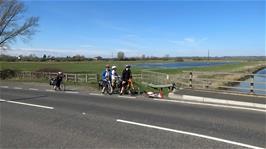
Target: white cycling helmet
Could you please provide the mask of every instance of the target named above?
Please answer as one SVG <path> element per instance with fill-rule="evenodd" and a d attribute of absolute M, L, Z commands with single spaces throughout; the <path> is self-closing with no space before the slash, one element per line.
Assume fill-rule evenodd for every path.
<path fill-rule="evenodd" d="M 127 68 L 131 68 L 131 66 L 127 64 L 126 67 Z"/>
<path fill-rule="evenodd" d="M 116 66 L 112 66 L 112 69 L 116 69 L 117 67 Z"/>

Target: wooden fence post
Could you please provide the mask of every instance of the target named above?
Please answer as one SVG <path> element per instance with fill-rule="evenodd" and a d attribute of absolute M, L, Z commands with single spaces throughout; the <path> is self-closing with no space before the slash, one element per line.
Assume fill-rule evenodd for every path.
<path fill-rule="evenodd" d="M 96 80 L 98 83 L 100 78 L 98 72 L 96 75 Z"/>
<path fill-rule="evenodd" d="M 87 84 L 88 80 L 88 74 L 85 74 L 86 80 L 85 78 Z"/>
<path fill-rule="evenodd" d="M 65 80 L 67 83 L 68 79 L 68 74 L 65 74 Z"/>

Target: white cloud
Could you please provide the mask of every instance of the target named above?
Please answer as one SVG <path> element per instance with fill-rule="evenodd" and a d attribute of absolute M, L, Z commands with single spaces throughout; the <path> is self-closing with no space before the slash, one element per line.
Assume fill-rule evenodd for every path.
<path fill-rule="evenodd" d="M 139 56 L 142 54 L 144 54 L 140 51 L 135 49 L 117 48 L 112 49 L 114 50 L 106 49 L 76 49 L 78 50 L 72 49 L 55 49 L 37 48 L 15 48 L 17 49 L 12 49 L 4 51 L 1 53 L 15 56 L 24 55 L 28 55 L 33 54 L 39 57 L 42 57 L 44 54 L 52 56 L 60 57 L 73 56 L 79 54 L 79 55 L 83 55 L 87 57 L 93 57 L 97 56 L 108 57 L 115 57 L 117 56 L 117 52 L 121 51 L 124 52 L 126 57 Z"/>
<path fill-rule="evenodd" d="M 194 43 L 195 43 L 195 39 L 193 38 L 183 38 L 185 39 L 181 42 Z"/>

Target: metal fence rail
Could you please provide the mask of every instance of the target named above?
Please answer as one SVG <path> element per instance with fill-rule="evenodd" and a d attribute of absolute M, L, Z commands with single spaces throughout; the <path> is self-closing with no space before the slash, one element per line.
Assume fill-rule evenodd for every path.
<path fill-rule="evenodd" d="M 155 72 L 144 70 L 146 71 L 142 71 L 141 74 L 141 80 L 146 83 L 151 83 L 156 85 L 163 84 L 168 84 L 170 82 L 169 75 L 164 73 Z"/>
<path fill-rule="evenodd" d="M 255 88 L 255 84 L 259 84 L 265 86 L 265 88 L 266 88 L 266 82 L 257 82 L 253 79 L 256 77 L 265 77 L 266 79 L 266 74 L 259 74 L 241 73 L 237 73 L 217 72 L 199 72 L 193 71 L 195 72 L 184 71 L 185 74 L 190 77 L 188 87 L 191 88 L 209 89 L 222 90 L 238 92 L 240 92 L 240 90 L 245 90 L 245 93 L 255 94 L 259 94 L 258 92 L 264 92 L 261 94 L 266 95 L 266 89 L 264 89 L 259 88 Z M 237 87 L 236 85 L 240 84 L 241 83 L 246 83 L 248 87 Z"/>
<path fill-rule="evenodd" d="M 256 88 L 255 89 L 255 84 L 264 85 L 266 86 L 266 82 L 256 82 L 253 77 L 265 77 L 266 79 L 266 75 L 262 74 L 239 73 L 216 72 L 210 72 L 188 71 L 183 71 L 185 72 L 179 74 L 169 75 L 165 73 L 156 72 L 148 71 L 142 71 L 141 75 L 142 77 L 142 82 L 147 83 L 158 85 L 158 84 L 163 85 L 171 83 L 175 83 L 178 87 L 185 88 L 189 88 L 209 90 L 221 90 L 233 92 L 243 93 L 244 89 L 245 93 L 258 94 L 257 92 L 264 92 L 264 95 L 266 95 L 266 89 Z M 241 83 L 245 83 L 248 84 L 248 87 L 241 87 L 235 86 Z"/>

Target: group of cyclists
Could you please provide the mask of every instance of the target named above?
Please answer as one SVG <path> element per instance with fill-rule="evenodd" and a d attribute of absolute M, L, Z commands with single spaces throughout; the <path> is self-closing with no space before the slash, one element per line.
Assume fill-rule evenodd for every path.
<path fill-rule="evenodd" d="M 129 88 L 133 89 L 132 76 L 131 67 L 130 65 L 126 65 L 123 71 L 121 77 L 117 72 L 117 67 L 115 66 L 110 67 L 110 66 L 108 63 L 105 67 L 105 69 L 102 73 L 102 89 L 101 91 L 103 95 L 106 91 L 110 94 L 112 94 L 116 88 L 117 89 L 118 89 L 120 95 L 123 95 L 125 92 L 125 90 L 128 90 L 128 93 L 131 94 Z M 58 72 L 56 77 L 50 80 L 50 85 L 53 85 L 54 90 L 62 90 L 61 84 L 64 76 L 62 72 Z"/>
<path fill-rule="evenodd" d="M 102 73 L 102 82 L 103 82 L 102 86 L 103 86 L 102 90 L 102 94 L 104 94 L 106 90 L 107 91 L 110 93 L 113 93 L 114 89 L 116 88 L 120 89 L 119 90 L 120 95 L 123 95 L 126 89 L 130 87 L 133 88 L 132 79 L 132 74 L 130 69 L 131 67 L 130 65 L 126 65 L 125 69 L 123 71 L 121 77 L 117 72 L 117 67 L 115 66 L 110 67 L 110 66 L 108 63 L 105 67 L 105 69 Z M 130 90 L 127 91 L 130 93 Z M 109 89 L 111 90 L 108 90 Z"/>

